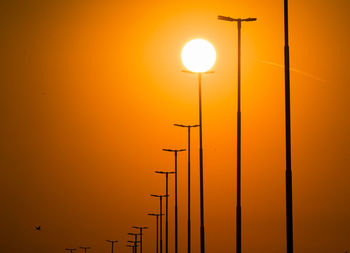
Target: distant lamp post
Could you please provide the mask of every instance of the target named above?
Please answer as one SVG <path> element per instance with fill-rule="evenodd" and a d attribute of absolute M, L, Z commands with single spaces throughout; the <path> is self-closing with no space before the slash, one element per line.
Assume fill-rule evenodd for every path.
<path fill-rule="evenodd" d="M 70 253 L 71 253 L 75 250 L 77 249 L 75 248 L 65 248 L 66 251 L 70 251 Z"/>
<path fill-rule="evenodd" d="M 241 23 L 244 22 L 256 21 L 256 18 L 237 19 L 229 17 L 222 16 L 218 16 L 219 21 L 220 20 L 232 22 L 237 22 L 238 26 L 238 100 L 237 123 L 237 193 L 236 216 L 236 253 L 241 253 L 241 240 L 242 242 L 241 235 Z"/>
<path fill-rule="evenodd" d="M 166 249 L 166 253 L 168 253 L 168 221 L 168 201 L 169 197 L 168 190 L 168 175 L 170 174 L 174 174 L 175 172 L 158 171 L 155 171 L 155 173 L 160 174 L 164 174 L 166 177 L 166 209 L 165 215 L 166 221 L 165 227 L 166 226 L 165 230 Z"/>
<path fill-rule="evenodd" d="M 163 247 L 162 242 L 163 241 L 162 237 L 163 239 L 162 226 L 163 228 L 162 223 L 162 214 L 160 217 L 160 233 L 159 237 L 160 243 L 160 253 L 164 252 L 163 251 Z M 162 211 L 162 201 L 163 197 L 167 197 L 169 195 L 159 195 L 151 194 L 152 197 L 156 197 L 159 198 L 160 202 L 160 207 L 159 212 L 160 214 L 164 213 Z"/>
<path fill-rule="evenodd" d="M 87 249 L 91 249 L 91 247 L 81 247 L 79 248 L 84 250 L 84 253 L 88 252 L 87 251 Z"/>
<path fill-rule="evenodd" d="M 185 149 L 163 149 L 163 151 L 169 152 L 173 152 L 175 156 L 175 253 L 178 253 L 178 213 L 177 188 L 177 167 L 177 156 L 178 152 L 182 152 L 187 150 Z"/>
<path fill-rule="evenodd" d="M 133 249 L 134 249 L 134 253 L 137 253 L 137 243 L 139 243 L 139 241 L 135 240 L 134 241 L 128 240 L 129 243 L 133 243 L 134 244 Z"/>
<path fill-rule="evenodd" d="M 150 213 L 147 215 L 156 217 L 156 253 L 159 253 L 159 247 L 158 249 L 159 243 L 159 216 L 165 215 L 163 214 L 158 214 Z"/>
<path fill-rule="evenodd" d="M 174 124 L 174 126 L 180 127 L 187 128 L 188 132 L 188 175 L 188 223 L 188 244 L 187 242 L 188 253 L 192 252 L 191 251 L 191 190 L 190 192 L 191 186 L 191 181 L 190 156 L 190 152 L 191 128 L 198 127 L 200 126 L 198 125 L 190 125 Z"/>
<path fill-rule="evenodd" d="M 131 247 L 132 249 L 132 253 L 135 253 L 134 246 L 135 245 L 126 245 L 126 247 Z M 129 242 L 131 242 L 130 240 Z"/>
<path fill-rule="evenodd" d="M 287 245 L 287 253 L 293 253 L 293 227 L 292 190 L 292 180 L 291 157 L 291 131 L 290 108 L 290 69 L 289 46 L 289 41 L 288 10 L 288 0 L 284 0 L 284 30 L 285 44 L 284 49 L 285 71 L 285 113 L 286 147 L 286 211 Z"/>
<path fill-rule="evenodd" d="M 141 230 L 140 231 L 140 235 L 139 233 L 140 237 L 140 253 L 142 253 L 142 237 L 143 233 L 142 233 L 144 229 L 148 229 L 148 227 L 144 227 L 140 226 L 142 227 L 137 226 L 133 226 L 133 228 Z"/>
<path fill-rule="evenodd" d="M 215 49 L 209 42 L 202 39 L 195 39 L 188 42 L 184 47 L 181 54 L 182 61 L 184 65 L 189 71 L 182 71 L 188 73 L 198 74 L 199 94 L 199 132 L 200 146 L 199 150 L 200 170 L 200 252 L 205 253 L 204 213 L 204 194 L 203 187 L 204 189 L 203 174 L 203 156 L 202 133 L 202 109 L 201 86 L 202 74 L 214 73 L 213 71 L 209 71 L 214 64 L 216 60 L 216 54 Z"/>
<path fill-rule="evenodd" d="M 119 242 L 116 240 L 107 240 L 105 241 L 111 243 L 111 253 L 113 253 L 114 246 L 114 242 L 115 243 Z"/>
<path fill-rule="evenodd" d="M 133 241 L 135 249 L 135 253 L 137 253 L 137 243 L 141 242 L 137 240 L 137 236 L 140 234 L 132 233 L 128 233 L 128 235 L 130 235 L 134 236 L 134 241 Z M 127 241 L 130 242 L 132 241 Z"/>

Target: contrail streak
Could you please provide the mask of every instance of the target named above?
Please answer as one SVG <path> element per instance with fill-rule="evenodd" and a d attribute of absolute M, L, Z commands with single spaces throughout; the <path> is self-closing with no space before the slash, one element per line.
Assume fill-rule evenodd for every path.
<path fill-rule="evenodd" d="M 294 72 L 308 77 L 317 81 L 324 82 L 328 82 L 327 80 L 323 79 L 308 73 L 292 68 L 289 69 Z M 284 69 L 284 65 L 278 64 L 273 62 L 262 60 L 258 60 L 259 62 L 270 65 L 282 68 Z"/>

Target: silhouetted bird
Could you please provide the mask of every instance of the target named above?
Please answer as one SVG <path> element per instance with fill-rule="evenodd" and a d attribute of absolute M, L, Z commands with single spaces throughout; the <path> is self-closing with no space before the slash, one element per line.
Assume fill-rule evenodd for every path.
<path fill-rule="evenodd" d="M 41 230 L 41 226 L 35 226 L 35 228 L 38 232 L 39 231 Z"/>

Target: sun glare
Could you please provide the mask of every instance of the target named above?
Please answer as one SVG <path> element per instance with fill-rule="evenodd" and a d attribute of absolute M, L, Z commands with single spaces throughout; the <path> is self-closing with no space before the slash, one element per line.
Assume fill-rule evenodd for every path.
<path fill-rule="evenodd" d="M 216 60 L 216 52 L 214 47 L 207 41 L 203 39 L 193 39 L 186 44 L 183 49 L 181 55 L 182 61 L 185 67 L 190 71 L 199 73 L 208 71 L 214 64 Z"/>

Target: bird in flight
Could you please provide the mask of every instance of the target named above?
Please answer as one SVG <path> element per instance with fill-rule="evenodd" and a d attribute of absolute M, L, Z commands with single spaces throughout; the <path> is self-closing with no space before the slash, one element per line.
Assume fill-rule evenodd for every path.
<path fill-rule="evenodd" d="M 41 226 L 35 226 L 35 228 L 38 232 L 39 231 L 41 230 Z"/>

